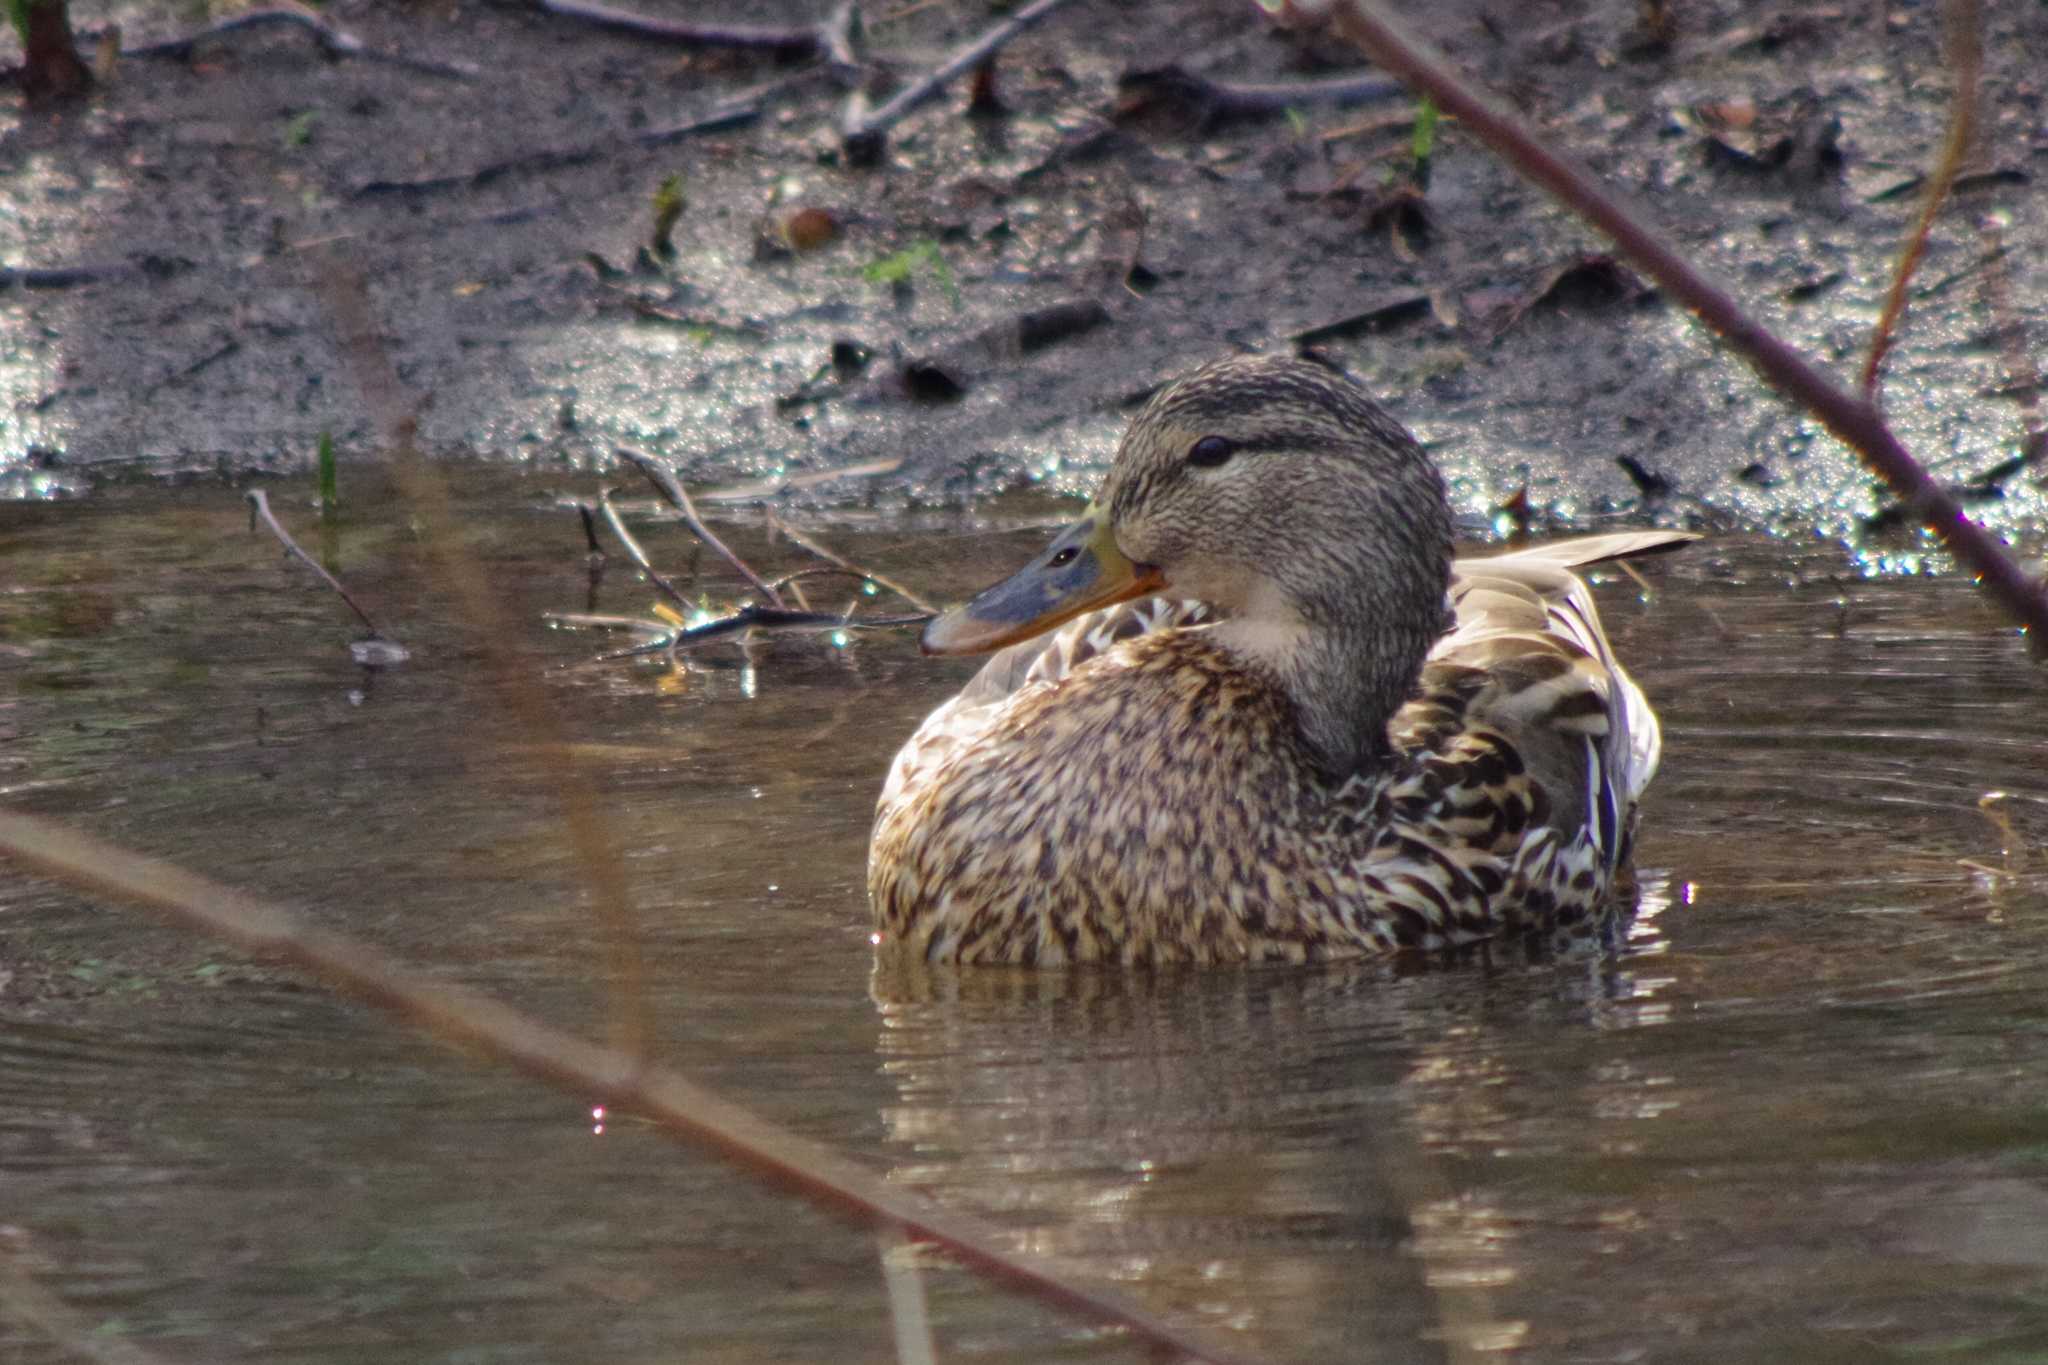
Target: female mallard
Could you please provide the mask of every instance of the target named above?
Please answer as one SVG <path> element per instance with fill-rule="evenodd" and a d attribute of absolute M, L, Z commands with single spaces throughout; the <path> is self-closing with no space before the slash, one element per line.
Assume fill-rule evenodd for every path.
<path fill-rule="evenodd" d="M 1241 358 L 1210 364 L 1158 393 L 1132 425 L 1096 498 L 1081 519 L 1017 574 L 929 624 L 926 652 L 968 654 L 1007 645 L 960 694 L 934 712 L 896 757 L 879 802 L 867 878 L 881 939 L 927 960 L 1035 965 L 1310 960 L 1449 945 L 1522 930 L 1584 936 L 1609 923 L 1641 793 L 1658 762 L 1659 730 L 1646 701 L 1612 656 L 1588 590 L 1570 569 L 1672 545 L 1692 537 L 1656 531 L 1585 538 L 1455 563 L 1443 480 L 1411 435 L 1344 376 L 1299 359 Z M 1078 616 L 1048 642 L 1029 638 Z"/>

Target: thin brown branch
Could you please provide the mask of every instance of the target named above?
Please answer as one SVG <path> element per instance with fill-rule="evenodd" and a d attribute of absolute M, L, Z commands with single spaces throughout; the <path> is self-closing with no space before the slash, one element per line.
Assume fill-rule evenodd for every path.
<path fill-rule="evenodd" d="M 475 1049 L 588 1101 L 633 1111 L 778 1189 L 799 1195 L 830 1211 L 937 1244 L 966 1266 L 1082 1319 L 1116 1325 L 1161 1351 L 1222 1365 L 1248 1358 L 1158 1317 L 1116 1290 L 1088 1286 L 1082 1272 L 1061 1262 L 1008 1250 L 1009 1236 L 969 1215 L 943 1210 L 825 1147 L 779 1127 L 672 1070 L 647 1063 L 639 1052 L 604 1048 L 523 1015 L 490 996 L 417 973 L 365 944 L 306 922 L 294 913 L 167 863 L 140 856 L 41 818 L 0 810 L 0 852 L 27 870 L 74 887 L 152 908 L 180 923 L 267 958 L 289 962 L 459 1048 Z"/>
<path fill-rule="evenodd" d="M 256 489 L 248 492 L 245 496 L 251 508 L 251 531 L 259 520 L 280 543 L 287 553 L 308 567 L 338 595 L 358 618 L 373 639 L 388 641 L 366 612 L 335 576 L 302 549 L 277 520 L 268 504 L 264 490 Z"/>
<path fill-rule="evenodd" d="M 265 27 L 288 26 L 300 28 L 310 34 L 326 56 L 333 58 L 351 58 L 397 66 L 425 74 L 456 79 L 474 80 L 480 72 L 471 64 L 421 58 L 375 49 L 313 10 L 293 3 L 277 3 L 226 17 L 185 36 L 126 48 L 123 55 L 132 58 L 188 59 L 200 44 L 233 34 Z"/>
<path fill-rule="evenodd" d="M 618 508 L 612 504 L 612 491 L 605 489 L 598 496 L 598 510 L 620 543 L 627 547 L 627 556 L 647 577 L 647 581 L 662 590 L 662 595 L 686 612 L 694 612 L 696 606 L 683 591 L 647 559 L 647 554 L 618 515 Z"/>
<path fill-rule="evenodd" d="M 637 540 L 623 523 L 610 496 L 610 489 L 600 493 L 599 508 L 606 523 L 634 563 L 669 600 L 686 611 L 695 610 L 695 605 L 673 582 L 654 567 Z"/>
<path fill-rule="evenodd" d="M 843 87 L 851 87 L 862 78 L 862 65 L 859 54 L 862 31 L 860 8 L 856 0 L 842 0 L 827 15 L 818 27 L 818 49 L 832 78 Z"/>
<path fill-rule="evenodd" d="M 1064 0 L 1033 0 L 956 51 L 927 74 L 908 85 L 872 111 L 858 90 L 848 103 L 841 122 L 842 145 L 849 160 L 857 164 L 871 164 L 879 159 L 889 130 L 915 109 L 938 94 L 947 84 L 993 58 L 1011 40 L 1068 2 Z"/>
<path fill-rule="evenodd" d="M 1435 98 L 1440 108 L 1517 170 L 1611 238 L 1634 263 L 1736 349 L 1766 381 L 1811 410 L 1840 440 L 1858 452 L 2013 618 L 2028 631 L 2037 652 L 2048 645 L 2048 591 L 2004 554 L 1996 540 L 1969 518 L 1955 498 L 1933 480 L 1893 434 L 1876 407 L 1830 378 L 1742 311 L 1738 305 L 1580 167 L 1563 159 L 1528 131 L 1529 120 L 1494 103 L 1458 76 L 1440 55 L 1427 48 L 1372 0 L 1341 0 L 1335 9 L 1341 28 L 1379 64 Z"/>
<path fill-rule="evenodd" d="M 827 52 L 826 24 L 787 26 L 706 23 L 672 20 L 644 15 L 585 0 L 536 0 L 537 8 L 546 13 L 677 46 L 766 52 L 788 58 L 802 58 Z"/>
<path fill-rule="evenodd" d="M 764 103 L 744 99 L 724 104 L 684 123 L 622 135 L 612 134 L 599 141 L 575 147 L 535 149 L 467 171 L 401 180 L 373 179 L 358 185 L 350 194 L 358 198 L 386 195 L 425 195 L 448 191 L 477 189 L 513 174 L 532 174 L 585 164 L 630 148 L 659 146 L 681 140 L 740 127 L 759 119 Z M 787 83 L 774 83 L 778 89 Z"/>
<path fill-rule="evenodd" d="M 1868 356 L 1861 377 L 1861 389 L 1872 403 L 1881 403 L 1880 384 L 1883 366 L 1907 303 L 1908 286 L 1923 257 L 1931 231 L 1974 144 L 1981 56 L 1979 0 L 1946 0 L 1949 55 L 1954 82 L 1947 136 L 1937 164 L 1925 182 L 1919 214 L 1897 261 L 1883 310 L 1873 329 Z"/>
<path fill-rule="evenodd" d="M 1371 103 L 1405 96 L 1406 84 L 1375 71 L 1309 79 L 1261 83 L 1219 81 L 1175 64 L 1162 67 L 1127 71 L 1118 77 L 1119 93 L 1127 98 L 1144 101 L 1167 99 L 1193 110 L 1204 125 L 1235 119 L 1278 115 L 1290 109 Z"/>
<path fill-rule="evenodd" d="M 923 612 L 935 614 L 936 608 L 920 595 L 889 578 L 853 563 L 779 517 L 770 509 L 766 513 L 771 526 L 801 548 L 826 561 L 841 571 L 873 582 L 895 593 Z"/>
<path fill-rule="evenodd" d="M 770 606 L 780 609 L 785 605 L 774 589 L 709 529 L 698 515 L 687 491 L 668 463 L 648 453 L 627 446 L 617 446 L 614 453 L 640 469 L 677 511 L 686 525 L 700 540 L 727 561 Z"/>
<path fill-rule="evenodd" d="M 335 324 L 338 346 L 378 429 L 391 446 L 393 476 L 424 529 L 423 541 L 470 625 L 498 704 L 490 709 L 508 734 L 558 753 L 570 752 L 561 720 L 536 681 L 543 671 L 520 645 L 526 634 L 473 558 L 460 550 L 452 530 L 456 519 L 446 480 L 421 457 L 416 446 L 418 401 L 398 375 L 370 309 L 366 289 L 352 262 L 331 245 L 306 252 L 309 274 Z M 594 786 L 580 765 L 564 762 L 551 771 L 553 792 L 562 806 L 564 831 L 600 922 L 612 988 L 607 994 L 613 1048 L 631 1057 L 640 1057 L 650 1030 L 644 966 L 623 857 L 608 823 L 601 816 Z"/>

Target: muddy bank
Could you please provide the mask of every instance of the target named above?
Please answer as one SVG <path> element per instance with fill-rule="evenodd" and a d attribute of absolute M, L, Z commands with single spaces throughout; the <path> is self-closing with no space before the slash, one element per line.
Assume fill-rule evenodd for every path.
<path fill-rule="evenodd" d="M 1070 4 L 1006 48 L 995 87 L 1003 114 L 969 118 L 960 87 L 899 124 L 878 165 L 849 165 L 836 130 L 844 96 L 827 78 L 773 57 L 685 51 L 506 5 L 387 6 L 348 0 L 324 12 L 376 49 L 482 68 L 476 80 L 321 54 L 300 32 L 268 32 L 201 46 L 187 61 L 129 59 L 89 106 L 54 121 L 6 113 L 6 264 L 105 272 L 89 282 L 0 294 L 7 357 L 0 485 L 14 495 L 80 490 L 112 474 L 296 469 L 323 432 L 367 455 L 372 432 L 311 275 L 333 258 L 361 277 L 400 375 L 426 398 L 421 437 L 430 450 L 555 469 L 603 463 L 621 440 L 674 456 L 694 481 L 735 481 L 900 460 L 892 471 L 810 489 L 821 500 L 949 500 L 1034 482 L 1071 490 L 1093 481 L 1136 394 L 1220 350 L 1312 344 L 1363 377 L 1439 452 L 1464 513 L 1483 518 L 1524 488 L 1539 524 L 1647 514 L 1719 525 L 1849 528 L 1873 505 L 1867 480 L 1837 447 L 1631 278 L 1582 260 L 1600 244 L 1451 127 L 1442 131 L 1420 211 L 1390 195 L 1409 162 L 1406 100 L 1225 120 L 1166 99 L 1131 113 L 1119 77 L 1170 62 L 1230 81 L 1292 79 L 1358 65 L 1330 40 L 1279 35 L 1242 3 Z M 1440 6 L 1422 21 L 1431 37 L 1646 208 L 1787 338 L 1847 370 L 1859 358 L 1948 105 L 1936 7 L 1683 6 L 1668 34 L 1645 33 L 1639 5 L 1617 1 L 1585 9 Z M 1920 457 L 1960 483 L 2012 457 L 2023 431 L 2003 327 L 2041 336 L 2048 222 L 2033 184 L 2043 149 L 2039 77 L 2025 56 L 2048 45 L 2048 18 L 2035 6 L 1989 15 L 1981 164 L 1937 228 L 1888 382 L 1893 419 Z M 984 3 L 869 7 L 870 78 L 879 92 L 913 77 L 1000 16 Z M 671 16 L 807 24 L 822 6 L 646 3 Z M 176 31 L 153 6 L 78 4 L 80 27 L 116 20 L 131 47 Z M 2039 524 L 2043 494 L 2022 477 L 1981 508 L 1996 523 Z M 683 200 L 670 259 L 647 256 L 659 187 L 673 175 Z M 741 105 L 759 117 L 665 140 L 650 136 Z M 793 250 L 792 214 L 828 213 L 831 240 Z"/>

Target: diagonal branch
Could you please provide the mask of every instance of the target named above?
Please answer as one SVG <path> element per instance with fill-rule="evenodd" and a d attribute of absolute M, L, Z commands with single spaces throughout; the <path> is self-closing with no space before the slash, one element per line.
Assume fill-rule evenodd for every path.
<path fill-rule="evenodd" d="M 688 528 L 705 544 L 727 561 L 771 607 L 781 609 L 784 605 L 778 593 L 714 534 L 697 514 L 691 498 L 672 468 L 664 461 L 648 453 L 626 446 L 617 446 L 614 453 L 641 470 L 676 510 Z"/>
<path fill-rule="evenodd" d="M 950 81 L 991 60 L 1006 43 L 1065 4 L 1068 0 L 1032 0 L 951 55 L 935 69 L 903 88 L 878 108 L 870 110 L 859 92 L 850 100 L 842 118 L 841 139 L 850 160 L 858 164 L 872 164 L 880 158 L 888 130 L 917 107 L 938 94 Z"/>
<path fill-rule="evenodd" d="M 1880 402 L 1879 386 L 1885 360 L 1895 339 L 1896 325 L 1906 309 L 1908 286 L 1924 254 L 1929 235 L 1974 142 L 1981 50 L 1978 0 L 1949 0 L 1947 7 L 1952 65 L 1956 81 L 1947 136 L 1939 159 L 1924 188 L 1921 209 L 1896 266 L 1883 311 L 1874 328 L 1867 360 L 1860 380 L 1863 393 L 1874 403 Z"/>
<path fill-rule="evenodd" d="M 1767 382 L 1806 407 L 1886 481 L 1905 504 L 1981 582 L 1998 604 L 2028 631 L 2036 651 L 2048 648 L 2048 591 L 2005 554 L 1994 537 L 1967 516 L 1955 498 L 1931 478 L 1894 435 L 1875 406 L 1839 384 L 1742 311 L 1732 299 L 1579 166 L 1563 158 L 1528 131 L 1528 119 L 1503 108 L 1471 86 L 1372 0 L 1338 0 L 1334 8 L 1337 25 L 1380 65 L 1435 98 L 1440 108 L 1517 170 L 1611 238 L 1630 259 L 1734 347 Z M 1322 0 L 1315 11 L 1329 14 L 1332 5 Z"/>
<path fill-rule="evenodd" d="M 971 1215 L 945 1211 L 823 1146 L 767 1121 L 670 1069 L 549 1027 L 483 993 L 429 978 L 353 939 L 315 926 L 289 911 L 164 862 L 140 856 L 40 818 L 0 809 L 0 854 L 31 872 L 152 909 L 250 952 L 297 964 L 344 991 L 414 1023 L 446 1044 L 475 1049 L 583 1098 L 643 1114 L 673 1134 L 735 1163 L 766 1184 L 800 1195 L 833 1212 L 941 1245 L 955 1260 L 1077 1317 L 1120 1326 L 1167 1356 L 1228 1365 L 1248 1358 L 1165 1321 L 1115 1290 L 1089 1287 L 1076 1269 L 1050 1259 L 1008 1251 L 1005 1235 Z"/>

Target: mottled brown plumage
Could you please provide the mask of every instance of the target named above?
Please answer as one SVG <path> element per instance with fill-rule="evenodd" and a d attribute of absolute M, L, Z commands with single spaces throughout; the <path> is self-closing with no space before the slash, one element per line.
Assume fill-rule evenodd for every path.
<path fill-rule="evenodd" d="M 927 721 L 897 756 L 879 804 L 868 873 L 879 933 L 895 950 L 936 961 L 1026 964 L 1298 961 L 1463 943 L 1514 930 L 1590 934 L 1610 917 L 1640 793 L 1657 764 L 1656 720 L 1610 653 L 1588 593 L 1571 568 L 1689 540 L 1663 531 L 1596 537 L 1453 564 L 1442 479 L 1409 434 L 1342 376 L 1303 361 L 1251 357 L 1212 364 L 1160 393 L 1134 423 L 1088 516 L 1019 574 L 933 624 L 927 647 L 983 648 L 1084 613 L 1051 636 L 1014 643 Z M 1103 606 L 1154 588 L 1167 595 Z"/>

